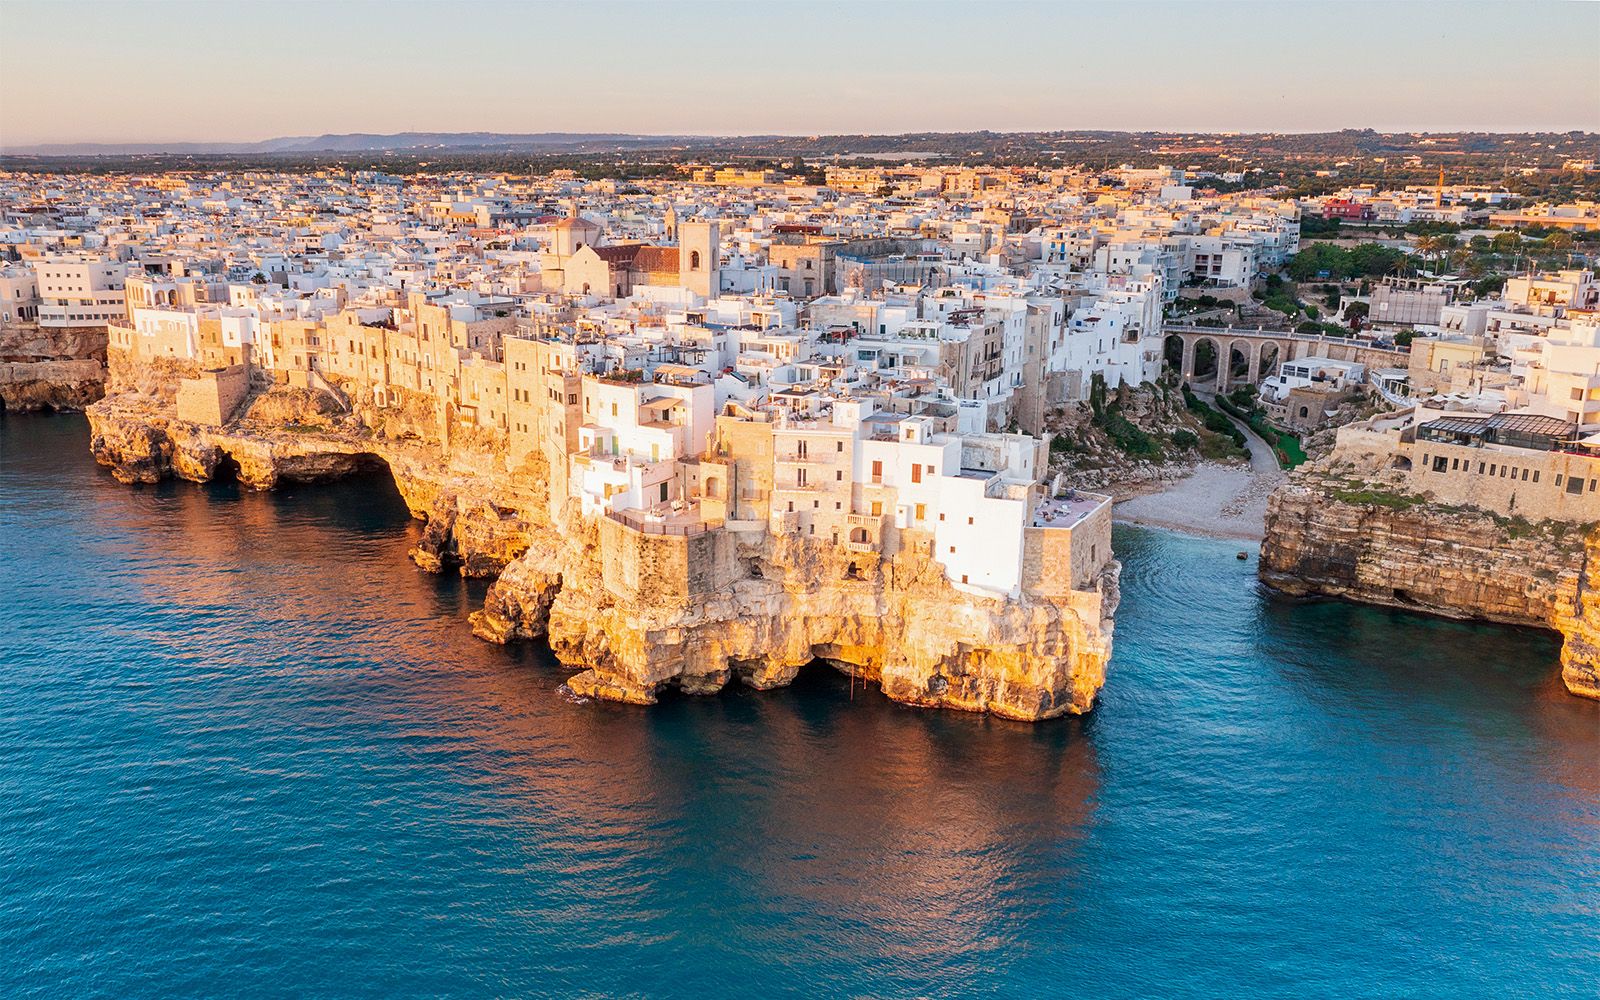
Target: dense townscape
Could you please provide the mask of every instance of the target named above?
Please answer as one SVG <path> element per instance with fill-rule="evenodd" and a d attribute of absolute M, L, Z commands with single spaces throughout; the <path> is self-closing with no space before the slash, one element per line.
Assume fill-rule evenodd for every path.
<path fill-rule="evenodd" d="M 800 539 L 851 580 L 913 555 L 938 569 L 939 587 L 978 607 L 1068 602 L 1086 635 L 1069 661 L 1089 644 L 1102 676 L 1117 582 L 1109 528 L 1117 474 L 1085 480 L 1072 460 L 1077 441 L 1105 435 L 1128 458 L 1196 461 L 1218 435 L 1269 449 L 1286 465 L 1320 457 L 1299 477 L 1391 509 L 1421 503 L 1478 510 L 1509 524 L 1591 526 L 1600 513 L 1600 285 L 1586 255 L 1600 220 L 1595 201 L 1542 202 L 1493 183 L 1343 184 L 1312 195 L 1262 185 L 1250 172 L 1169 167 L 860 165 L 820 168 L 681 164 L 669 176 L 591 179 L 576 172 L 391 174 L 353 169 L 0 174 L 0 323 L 5 324 L 0 383 L 8 407 L 86 405 L 111 386 L 97 413 L 101 458 L 129 477 L 211 475 L 240 457 L 223 451 L 196 473 L 171 452 L 135 455 L 104 428 L 139 399 L 169 428 L 262 428 L 276 399 L 278 436 L 331 414 L 388 448 L 421 441 L 444 467 L 489 455 L 496 482 L 542 492 L 543 517 L 567 533 L 601 525 L 599 571 L 610 594 L 675 593 L 694 602 L 762 576 L 750 553 Z M 947 702 L 1030 717 L 1086 708 L 1099 681 L 1074 678 L 1017 698 L 976 689 Z M 591 682 L 591 694 L 645 699 L 665 681 L 640 652 L 632 666 Z M 724 677 L 758 655 L 759 643 L 696 652 L 680 675 Z M 1174 398 L 1184 398 L 1166 428 L 1131 419 L 1139 393 Z M 1310 571 L 1270 537 L 1266 562 L 1287 589 Z M 860 660 L 829 642 L 807 640 L 787 660 Z M 1592 160 L 1541 168 L 1593 189 Z M 786 587 L 817 587 L 816 572 L 787 561 Z M 503 621 L 488 632 L 540 634 L 547 624 Z M 659 545 L 690 546 L 667 574 Z M 487 561 L 496 573 L 525 555 L 526 546 Z M 594 637 L 574 644 L 574 666 L 592 657 Z M 944 697 L 936 665 L 917 682 Z M 980 647 L 991 621 L 954 643 Z"/>

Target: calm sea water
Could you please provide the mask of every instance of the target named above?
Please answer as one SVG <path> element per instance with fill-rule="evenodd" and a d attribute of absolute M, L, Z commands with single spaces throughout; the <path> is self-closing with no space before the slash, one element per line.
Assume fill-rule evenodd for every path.
<path fill-rule="evenodd" d="M 673 699 L 651 710 L 568 702 L 555 691 L 563 675 L 544 652 L 479 643 L 464 623 L 482 588 L 418 573 L 403 556 L 417 531 L 384 479 L 256 495 L 223 485 L 123 488 L 90 461 L 81 417 L 0 419 L 0 997 L 333 997 L 582 995 L 958 995 L 1595 996 L 1600 959 L 1600 706 L 1560 692 L 1553 639 L 1539 632 L 1463 625 L 1336 603 L 1292 604 L 1264 596 L 1233 544 L 1121 530 L 1125 589 L 1110 680 L 1092 717 L 1033 726 L 897 706 L 818 669 L 787 691 Z"/>

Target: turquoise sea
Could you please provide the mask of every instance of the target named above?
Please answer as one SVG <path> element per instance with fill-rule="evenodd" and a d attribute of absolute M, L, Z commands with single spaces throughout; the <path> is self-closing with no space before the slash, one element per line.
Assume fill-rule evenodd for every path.
<path fill-rule="evenodd" d="M 227 484 L 124 488 L 91 461 L 80 416 L 0 418 L 0 997 L 1020 996 L 1595 997 L 1600 991 L 1600 706 L 1561 691 L 1552 634 L 1456 623 L 1333 602 L 1295 603 L 1264 594 L 1235 544 L 1119 528 L 1125 587 L 1109 681 L 1091 716 L 1037 725 L 899 707 L 819 667 L 785 691 L 669 699 L 652 709 L 573 703 L 557 693 L 563 674 L 545 650 L 495 647 L 471 638 L 465 621 L 483 586 L 419 573 L 404 557 L 418 530 L 384 477 L 258 495 Z"/>

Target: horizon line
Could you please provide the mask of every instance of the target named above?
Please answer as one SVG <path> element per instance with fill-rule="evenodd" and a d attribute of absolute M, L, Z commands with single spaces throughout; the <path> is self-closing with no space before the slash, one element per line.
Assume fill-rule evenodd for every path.
<path fill-rule="evenodd" d="M 1600 136 L 1600 127 L 1541 128 L 1518 130 L 1482 127 L 1446 128 L 1380 128 L 1369 125 L 1345 125 L 1340 127 L 1289 129 L 1252 128 L 1220 129 L 1155 127 L 1061 127 L 894 130 L 877 132 L 753 131 L 648 132 L 615 129 L 580 130 L 555 128 L 510 131 L 478 128 L 444 129 L 408 128 L 396 131 L 353 130 L 277 134 L 245 139 L 195 138 L 57 139 L 0 142 L 0 152 L 11 149 L 44 146 L 100 146 L 173 144 L 196 145 L 245 145 L 282 140 L 356 136 L 389 137 L 430 134 L 453 136 L 478 134 L 500 136 L 570 135 L 575 136 L 625 136 L 652 139 L 726 139 L 761 138 L 808 139 L 843 138 L 889 138 L 985 134 L 1006 135 L 1031 135 L 1055 133 L 1158 134 L 1233 137 L 1336 134 L 1350 132 L 1370 132 L 1381 135 L 1450 135 L 1469 134 L 1513 136 L 1575 134 Z M 360 152 L 353 149 L 332 152 Z"/>

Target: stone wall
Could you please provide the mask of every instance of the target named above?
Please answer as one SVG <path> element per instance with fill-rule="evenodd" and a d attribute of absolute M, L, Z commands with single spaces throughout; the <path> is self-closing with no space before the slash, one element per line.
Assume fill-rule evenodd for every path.
<path fill-rule="evenodd" d="M 683 607 L 727 585 L 738 576 L 734 540 L 729 533 L 713 530 L 690 535 L 647 533 L 608 516 L 599 520 L 601 574 L 606 587 L 621 600 L 654 602 Z"/>
<path fill-rule="evenodd" d="M 1446 505 L 1464 505 L 1530 520 L 1559 519 L 1575 523 L 1600 522 L 1600 458 L 1558 452 L 1523 449 L 1509 450 L 1418 441 L 1402 446 L 1412 454 L 1407 479 L 1410 492 Z"/>
<path fill-rule="evenodd" d="M 251 385 L 250 368 L 246 363 L 219 369 L 203 370 L 197 377 L 182 380 L 178 388 L 176 400 L 176 419 L 210 426 L 220 426 L 228 422 L 250 391 Z"/>

